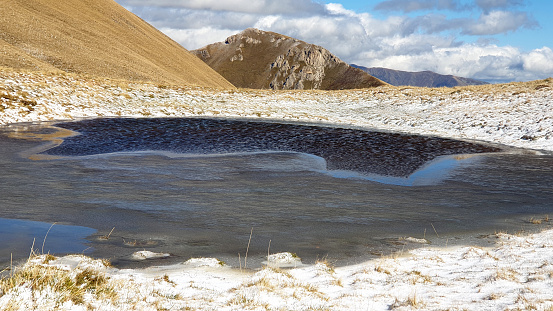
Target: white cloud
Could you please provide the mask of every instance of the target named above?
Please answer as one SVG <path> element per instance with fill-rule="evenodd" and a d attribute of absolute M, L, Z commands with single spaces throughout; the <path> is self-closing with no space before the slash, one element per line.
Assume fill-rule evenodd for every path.
<path fill-rule="evenodd" d="M 488 10 L 499 9 L 505 9 L 511 7 L 524 5 L 524 0 L 475 0 L 475 4 L 482 9 L 488 11 Z"/>
<path fill-rule="evenodd" d="M 529 18 L 528 14 L 524 12 L 494 11 L 481 15 L 475 24 L 467 24 L 463 33 L 471 35 L 492 35 L 510 32 L 522 28 L 531 28 L 536 26 L 537 24 Z"/>
<path fill-rule="evenodd" d="M 357 13 L 353 11 L 345 9 L 342 4 L 336 3 L 330 3 L 326 5 L 326 10 L 331 14 L 340 15 L 353 16 L 357 15 Z"/>
<path fill-rule="evenodd" d="M 543 47 L 543 48 L 535 50 L 523 56 L 523 64 L 526 71 L 538 73 L 542 74 L 542 77 L 548 76 L 551 77 L 553 76 L 553 52 L 551 48 L 547 47 Z"/>
<path fill-rule="evenodd" d="M 366 66 L 374 66 L 391 68 L 408 71 L 418 71 L 429 70 L 445 74 L 451 74 L 464 77 L 470 77 L 492 82 L 525 81 L 546 78 L 553 75 L 553 51 L 546 47 L 526 53 L 517 48 L 508 46 L 501 47 L 494 45 L 487 45 L 465 44 L 454 47 L 434 47 L 427 51 L 422 50 L 417 53 L 393 53 L 393 51 L 402 45 L 410 45 L 403 40 L 394 46 L 390 41 L 390 49 L 385 49 L 377 53 L 362 55 L 367 58 L 357 61 Z"/>
<path fill-rule="evenodd" d="M 440 10 L 451 10 L 455 11 L 460 10 L 464 10 L 467 6 L 462 5 L 456 0 L 387 0 L 381 2 L 375 6 L 375 10 L 385 11 L 389 11 L 412 12 L 422 10 L 431 10 L 435 9 Z"/>
<path fill-rule="evenodd" d="M 498 9 L 507 9 L 524 5 L 525 0 L 474 0 L 474 4 L 467 2 L 462 2 L 458 0 L 385 0 L 378 3 L 374 8 L 375 10 L 393 12 L 405 12 L 407 13 L 424 10 L 438 10 L 461 11 L 473 10 L 478 8 L 486 12 Z"/>
<path fill-rule="evenodd" d="M 272 18 L 260 20 L 254 27 L 283 34 L 325 47 L 342 58 L 348 58 L 366 48 L 369 40 L 369 37 L 365 29 L 358 19 L 352 18 L 345 16 L 336 17 L 328 16 L 313 16 L 302 18 L 291 18 L 283 16 L 273 16 Z"/>
<path fill-rule="evenodd" d="M 188 49 L 196 49 L 211 43 L 223 41 L 228 37 L 250 27 L 276 32 L 325 47 L 345 61 L 368 67 L 375 66 L 411 71 L 431 70 L 444 74 L 452 74 L 491 81 L 528 80 L 548 77 L 552 73 L 553 56 L 550 48 L 539 49 L 526 53 L 515 47 L 496 45 L 492 35 L 515 31 L 523 27 L 529 28 L 536 25 L 526 13 L 496 10 L 484 12 L 476 19 L 472 18 L 474 11 L 468 11 L 465 17 L 451 18 L 444 14 L 432 13 L 417 16 L 391 15 L 383 19 L 367 13 L 358 13 L 346 9 L 340 4 L 329 4 L 325 5 L 307 0 L 274 2 L 268 0 L 192 1 L 163 0 L 158 2 L 143 0 L 118 0 L 133 12 L 154 25 Z M 391 0 L 386 3 L 417 3 L 442 8 L 460 9 L 460 1 L 440 0 L 425 0 L 417 1 Z M 479 0 L 482 9 L 516 5 L 518 0 Z M 459 40 L 459 35 L 471 35 L 478 43 L 467 43 Z M 296 5 L 299 10 L 289 13 L 290 7 Z M 269 5 L 266 9 L 261 9 L 261 5 Z"/>
<path fill-rule="evenodd" d="M 172 8 L 170 9 L 158 7 L 127 7 L 130 11 L 151 23 L 156 27 L 161 28 L 188 29 L 199 29 L 209 27 L 216 29 L 230 29 L 241 30 L 250 27 L 261 17 L 259 15 L 246 13 L 222 11 L 198 10 L 194 10 L 182 8 Z"/>
<path fill-rule="evenodd" d="M 248 13 L 267 14 L 288 14 L 315 13 L 322 13 L 323 9 L 322 5 L 310 0 L 281 0 L 277 1 L 269 0 L 182 0 L 120 0 L 119 3 L 125 6 L 152 6 L 161 7 L 182 8 L 200 10 L 223 11 Z"/>
<path fill-rule="evenodd" d="M 212 43 L 221 41 L 221 38 L 226 38 L 234 34 L 236 34 L 236 30 L 226 29 L 221 29 L 210 27 L 202 27 L 204 28 L 186 29 L 161 28 L 158 29 L 174 40 L 180 43 L 186 48 L 190 50 L 200 48 Z M 181 43 L 187 43 L 185 45 Z"/>

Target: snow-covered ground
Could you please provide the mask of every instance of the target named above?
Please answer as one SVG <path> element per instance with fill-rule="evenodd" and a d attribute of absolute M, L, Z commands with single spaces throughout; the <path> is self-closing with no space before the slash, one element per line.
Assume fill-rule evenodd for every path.
<path fill-rule="evenodd" d="M 306 266 L 289 253 L 270 255 L 267 268 L 257 271 L 229 267 L 215 259 L 192 259 L 179 265 L 131 270 L 120 270 L 110 267 L 103 261 L 80 256 L 57 258 L 42 256 L 30 260 L 26 266 L 10 271 L 15 276 L 1 282 L 0 310 L 88 310 L 386 310 L 390 309 L 463 310 L 553 310 L 553 230 L 526 235 L 496 234 L 496 246 L 489 248 L 467 246 L 441 249 L 428 246 L 405 253 L 370 261 L 356 266 L 336 267 L 324 262 Z M 294 120 L 329 123 L 494 142 L 519 147 L 553 151 L 553 79 L 525 83 L 446 89 L 430 89 L 383 87 L 374 89 L 332 92 L 308 91 L 277 92 L 246 90 L 213 90 L 189 87 L 180 88 L 77 76 L 23 72 L 0 69 L 0 124 L 104 116 L 162 117 L 179 116 L 221 116 Z M 167 255 L 140 251 L 135 257 L 146 260 Z"/>
<path fill-rule="evenodd" d="M 522 83 L 439 89 L 383 87 L 372 89 L 331 92 L 319 91 L 294 91 L 214 90 L 189 87 L 177 88 L 157 85 L 132 83 L 122 81 L 87 78 L 71 75 L 62 75 L 12 71 L 0 68 L 0 124 L 45 120 L 55 120 L 102 116 L 160 117 L 207 116 L 218 116 L 296 120 L 311 122 L 323 122 L 447 137 L 479 140 L 532 149 L 553 150 L 553 79 Z"/>
<path fill-rule="evenodd" d="M 553 230 L 537 234 L 522 236 L 497 233 L 497 245 L 491 248 L 463 247 L 440 249 L 428 247 L 352 266 L 335 268 L 325 262 L 305 266 L 289 269 L 276 268 L 279 262 L 290 263 L 291 254 L 277 254 L 267 267 L 259 271 L 248 271 L 230 267 L 215 259 L 207 258 L 191 259 L 179 265 L 154 267 L 138 270 L 121 270 L 107 266 L 104 261 L 91 259 L 83 256 L 68 256 L 55 259 L 41 256 L 28 261 L 24 271 L 42 271 L 30 275 L 54 275 L 56 280 L 47 282 L 38 277 L 18 283 L 0 298 L 0 310 L 271 310 L 409 310 L 413 309 L 434 310 L 552 310 L 553 304 Z M 68 278 L 83 292 L 70 290 Z"/>

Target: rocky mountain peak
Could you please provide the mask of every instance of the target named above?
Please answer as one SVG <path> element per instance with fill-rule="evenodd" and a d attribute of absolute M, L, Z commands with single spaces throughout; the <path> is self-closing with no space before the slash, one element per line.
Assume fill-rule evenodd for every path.
<path fill-rule="evenodd" d="M 229 37 L 223 42 L 212 44 L 198 50 L 191 51 L 236 86 L 248 88 L 293 89 L 339 89 L 371 87 L 384 84 L 378 80 L 360 70 L 351 67 L 323 47 L 311 44 L 276 33 L 249 28 L 242 32 Z"/>

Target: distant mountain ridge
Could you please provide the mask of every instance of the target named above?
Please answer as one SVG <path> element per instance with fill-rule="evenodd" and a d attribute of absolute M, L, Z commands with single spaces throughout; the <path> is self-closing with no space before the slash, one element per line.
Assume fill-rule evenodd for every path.
<path fill-rule="evenodd" d="M 0 4 L 0 66 L 21 69 L 58 71 L 120 79 L 146 81 L 167 84 L 181 84 L 211 87 L 234 88 L 231 84 L 191 53 L 156 29 L 112 0 L 2 0 Z"/>
<path fill-rule="evenodd" d="M 350 66 L 324 48 L 276 33 L 250 28 L 230 37 L 223 42 L 214 43 L 200 49 L 191 51 L 229 81 L 238 87 L 257 89 L 314 89 L 331 90 L 375 87 L 386 84 L 361 70 Z"/>
<path fill-rule="evenodd" d="M 490 84 L 483 81 L 467 78 L 459 77 L 451 75 L 443 75 L 429 71 L 415 72 L 411 72 L 395 70 L 385 68 L 375 67 L 369 68 L 352 64 L 351 66 L 358 68 L 383 81 L 392 85 L 397 86 L 435 87 L 453 87 L 458 86 L 479 85 Z"/>

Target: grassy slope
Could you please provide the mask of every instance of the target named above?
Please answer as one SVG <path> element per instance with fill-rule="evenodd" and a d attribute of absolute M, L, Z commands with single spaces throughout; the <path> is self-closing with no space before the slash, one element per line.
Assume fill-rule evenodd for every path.
<path fill-rule="evenodd" d="M 212 87 L 233 88 L 230 83 L 178 44 L 112 0 L 5 0 L 0 2 L 0 65 L 20 69 L 25 69 L 55 71 L 59 70 L 68 72 L 131 80 L 139 80 L 167 84 L 182 84 Z"/>

